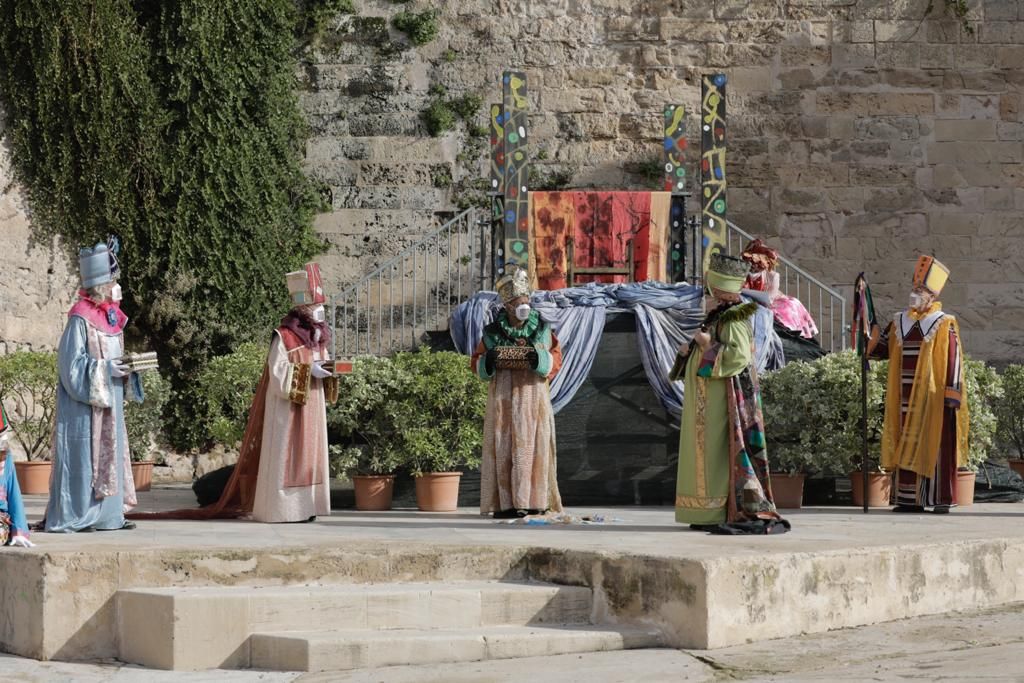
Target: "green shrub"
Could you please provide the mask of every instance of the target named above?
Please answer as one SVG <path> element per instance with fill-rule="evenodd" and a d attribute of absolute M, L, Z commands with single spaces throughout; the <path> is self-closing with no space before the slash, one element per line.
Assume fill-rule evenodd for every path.
<path fill-rule="evenodd" d="M 44 460 L 50 457 L 51 435 L 55 416 L 58 376 L 56 352 L 43 352 L 20 351 L 0 356 L 0 401 L 7 407 L 13 433 L 29 460 Z"/>
<path fill-rule="evenodd" d="M 408 389 L 411 379 L 406 371 L 389 358 L 365 356 L 355 359 L 352 372 L 340 378 L 339 399 L 334 405 L 328 406 L 328 428 L 330 441 L 342 443 L 334 446 L 334 467 L 337 472 L 350 476 L 354 474 L 390 474 L 407 461 L 401 447 L 401 433 L 404 427 L 404 417 L 400 410 L 401 397 Z"/>
<path fill-rule="evenodd" d="M 296 269 L 324 247 L 312 229 L 312 218 L 320 204 L 316 185 L 302 173 L 301 163 L 308 127 L 297 102 L 295 29 L 300 20 L 294 0 L 237 0 L 142 3 L 129 0 L 0 2 L 0 92 L 8 118 L 13 164 L 19 181 L 25 185 L 33 213 L 33 239 L 48 244 L 57 235 L 73 257 L 79 247 L 118 234 L 124 247 L 121 260 L 124 307 L 133 323 L 129 331 L 137 345 L 159 352 L 173 389 L 167 414 L 174 444 L 182 449 L 198 445 L 205 433 L 192 427 L 202 420 L 202 401 L 195 396 L 196 381 L 208 359 L 230 350 L 243 340 L 265 336 L 288 307 L 283 273 Z"/>
<path fill-rule="evenodd" d="M 453 129 L 456 123 L 456 115 L 448 103 L 441 99 L 434 99 L 422 114 L 422 118 L 430 135 L 436 137 L 444 133 Z"/>
<path fill-rule="evenodd" d="M 392 18 L 392 25 L 398 30 L 406 34 L 414 45 L 421 46 L 433 41 L 439 33 L 439 12 L 435 10 L 425 10 L 421 12 L 401 11 Z"/>
<path fill-rule="evenodd" d="M 125 406 L 125 422 L 131 459 L 135 461 L 149 461 L 156 447 L 162 440 L 163 410 L 170 393 L 169 383 L 157 372 L 149 371 L 140 374 L 144 391 L 144 403 L 129 401 Z"/>
<path fill-rule="evenodd" d="M 993 446 L 998 425 L 998 420 L 995 410 L 1002 400 L 1004 393 L 1003 379 L 994 369 L 981 360 L 975 360 L 965 356 L 964 360 L 966 389 L 970 423 L 969 427 L 967 467 L 976 472 L 989 457 Z"/>
<path fill-rule="evenodd" d="M 241 441 L 248 418 L 249 409 L 266 363 L 268 345 L 249 342 L 241 345 L 232 353 L 212 359 L 199 377 L 196 388 L 196 394 L 203 402 L 205 413 L 202 426 L 205 436 L 204 441 L 213 441 L 231 449 Z"/>
<path fill-rule="evenodd" d="M 405 418 L 400 438 L 401 447 L 410 459 L 412 471 L 416 474 L 431 472 L 446 472 L 462 467 L 474 468 L 479 466 L 483 421 L 488 387 L 471 370 L 466 357 L 458 353 L 422 351 L 396 354 L 394 363 L 409 377 L 409 385 L 399 398 L 397 412 Z"/>
<path fill-rule="evenodd" d="M 860 466 L 862 439 L 860 425 L 861 409 L 860 359 L 853 350 L 831 354 L 812 362 L 795 362 L 762 377 L 761 384 L 769 460 L 773 471 L 813 473 L 839 477 Z M 987 459 L 993 443 L 997 422 L 993 408 L 1003 396 L 1003 387 L 998 373 L 983 362 L 964 357 L 970 421 L 968 467 L 975 470 Z M 868 401 L 869 466 L 875 467 L 879 465 L 887 381 L 888 361 L 873 362 L 869 372 Z"/>
<path fill-rule="evenodd" d="M 452 110 L 463 120 L 468 121 L 474 118 L 482 106 L 483 102 L 482 97 L 472 94 L 466 94 L 449 102 L 449 104 Z"/>
<path fill-rule="evenodd" d="M 1000 445 L 1013 451 L 1012 457 L 1024 458 L 1024 365 L 1011 364 L 1005 369 L 1002 375 L 1002 379 L 1004 392 L 1001 398 L 996 400 L 994 406 L 997 422 L 997 437 Z"/>
<path fill-rule="evenodd" d="M 803 472 L 828 476 L 844 476 L 853 469 L 859 469 L 862 449 L 860 359 L 853 350 L 830 354 L 813 362 L 794 362 L 761 378 L 762 397 L 769 462 L 773 471 L 786 472 Z M 870 371 L 868 427 L 870 464 L 876 467 L 879 463 L 883 411 L 884 407 L 883 392 L 887 363 L 875 363 Z"/>
<path fill-rule="evenodd" d="M 331 21 L 342 14 L 354 14 L 356 10 L 353 0 L 305 0 L 300 2 L 299 18 L 296 27 L 296 34 L 298 38 L 308 40 L 312 42 L 318 40 L 329 26 Z"/>

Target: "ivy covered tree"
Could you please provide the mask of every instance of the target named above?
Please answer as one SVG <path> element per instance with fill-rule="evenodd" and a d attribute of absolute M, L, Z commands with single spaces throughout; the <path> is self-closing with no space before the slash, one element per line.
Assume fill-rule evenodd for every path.
<path fill-rule="evenodd" d="M 300 164 L 307 131 L 295 95 L 294 33 L 304 20 L 292 0 L 3 0 L 0 4 L 0 94 L 7 111 L 16 171 L 27 189 L 37 239 L 59 235 L 71 256 L 81 247 L 116 233 L 121 239 L 125 310 L 133 320 L 129 333 L 136 344 L 157 350 L 174 389 L 169 406 L 169 435 L 178 447 L 199 446 L 207 431 L 195 418 L 205 412 L 193 384 L 210 357 L 231 351 L 240 342 L 264 338 L 289 306 L 282 276 L 323 249 L 310 224 L 320 202 L 315 186 L 303 175 Z"/>

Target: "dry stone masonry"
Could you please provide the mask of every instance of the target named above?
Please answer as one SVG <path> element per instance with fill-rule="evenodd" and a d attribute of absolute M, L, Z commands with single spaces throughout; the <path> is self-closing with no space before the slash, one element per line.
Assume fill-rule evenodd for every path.
<path fill-rule="evenodd" d="M 359 276 L 480 195 L 478 180 L 486 178 L 486 143 L 473 128 L 486 125 L 485 111 L 440 137 L 430 137 L 421 115 L 432 99 L 478 93 L 486 104 L 499 98 L 498 76 L 507 68 L 523 69 L 529 77 L 532 144 L 539 171 L 572 170 L 574 187 L 654 188 L 658 182 L 644 174 L 658 158 L 664 104 L 680 102 L 697 111 L 702 73 L 718 70 L 729 75 L 729 214 L 743 229 L 766 236 L 811 273 L 847 291 L 859 271 L 866 270 L 883 316 L 903 304 L 914 258 L 919 251 L 932 252 L 954 271 L 943 300 L 962 319 L 968 352 L 995 361 L 1024 360 L 1024 122 L 1021 112 L 1024 77 L 1024 1 L 970 0 L 966 24 L 946 13 L 944 0 L 463 0 L 430 4 L 441 9 L 440 36 L 426 46 L 408 49 L 388 19 L 407 5 L 381 0 L 356 0 L 358 16 L 340 17 L 307 56 L 300 74 L 300 97 L 313 131 L 305 156 L 308 172 L 331 188 L 332 210 L 315 221 L 331 247 L 322 262 L 332 290 Z M 3 338 L 18 344 L 54 344 L 59 322 L 35 322 L 29 314 L 62 310 L 66 265 L 48 274 L 48 254 L 33 251 L 31 287 L 4 291 Z M 6 189 L 0 202 L 0 263 L 5 273 L 25 264 L 26 217 Z M 699 149 L 696 118 L 687 121 L 691 150 Z"/>

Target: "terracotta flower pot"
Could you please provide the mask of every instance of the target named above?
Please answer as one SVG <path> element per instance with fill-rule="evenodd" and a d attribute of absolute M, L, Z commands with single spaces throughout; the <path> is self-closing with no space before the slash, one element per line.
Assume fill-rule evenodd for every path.
<path fill-rule="evenodd" d="M 380 511 L 391 510 L 392 504 L 393 490 L 395 475 L 357 475 L 352 477 L 354 488 L 356 509 L 363 511 Z"/>
<path fill-rule="evenodd" d="M 973 505 L 976 477 L 976 473 L 971 471 L 958 471 L 956 483 L 956 500 L 958 506 L 968 506 Z"/>
<path fill-rule="evenodd" d="M 892 482 L 892 474 L 874 471 L 868 473 L 868 507 L 887 507 L 890 501 Z M 861 508 L 864 504 L 862 474 L 859 470 L 849 474 L 852 487 L 853 505 Z"/>
<path fill-rule="evenodd" d="M 131 467 L 136 491 L 147 491 L 151 490 L 154 461 L 132 461 Z"/>
<path fill-rule="evenodd" d="M 803 486 L 806 475 L 802 473 L 784 474 L 779 473 L 770 475 L 771 489 L 775 505 L 780 509 L 798 509 L 802 507 Z"/>
<path fill-rule="evenodd" d="M 1024 459 L 1008 459 L 1007 461 L 1010 468 L 1023 478 L 1024 476 Z"/>
<path fill-rule="evenodd" d="M 52 466 L 51 461 L 17 461 L 15 466 L 19 487 L 22 494 L 31 495 L 44 495 L 49 493 L 49 484 Z"/>
<path fill-rule="evenodd" d="M 415 478 L 416 495 L 418 507 L 421 511 L 438 512 L 448 512 L 457 510 L 459 486 L 462 472 L 445 472 L 443 473 L 426 473 Z"/>

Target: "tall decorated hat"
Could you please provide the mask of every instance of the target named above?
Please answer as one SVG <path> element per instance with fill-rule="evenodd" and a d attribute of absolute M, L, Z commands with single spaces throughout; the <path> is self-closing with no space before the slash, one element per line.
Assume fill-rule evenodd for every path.
<path fill-rule="evenodd" d="M 113 281 L 119 276 L 120 272 L 117 256 L 119 252 L 119 243 L 116 237 L 111 236 L 106 243 L 98 243 L 93 248 L 80 248 L 79 259 L 81 285 L 85 290 L 94 287 Z"/>
<path fill-rule="evenodd" d="M 726 255 L 720 252 L 711 254 L 709 269 L 705 275 L 705 280 L 708 285 L 716 289 L 732 293 L 739 293 L 742 289 L 750 269 L 750 264 L 742 259 Z"/>
<path fill-rule="evenodd" d="M 517 298 L 530 295 L 530 286 L 527 271 L 521 268 L 516 268 L 508 267 L 513 272 L 509 272 L 497 281 L 496 286 L 497 291 L 503 303 L 507 303 Z"/>
<path fill-rule="evenodd" d="M 936 296 L 940 294 L 949 277 L 950 270 L 932 256 L 921 255 L 918 260 L 913 277 L 913 286 L 926 288 Z"/>
<path fill-rule="evenodd" d="M 303 270 L 287 273 L 286 279 L 290 297 L 293 305 L 324 304 L 326 299 L 322 282 L 319 265 L 313 261 L 305 265 Z"/>

